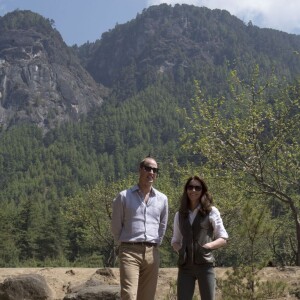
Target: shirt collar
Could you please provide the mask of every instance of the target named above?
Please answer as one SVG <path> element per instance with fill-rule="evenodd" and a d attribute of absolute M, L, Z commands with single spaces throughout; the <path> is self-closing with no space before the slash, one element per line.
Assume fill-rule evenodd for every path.
<path fill-rule="evenodd" d="M 137 184 L 135 185 L 131 188 L 132 192 L 138 191 L 139 190 L 139 186 Z M 151 195 L 156 195 L 156 191 L 155 188 L 151 187 L 150 194 Z"/>
<path fill-rule="evenodd" d="M 189 210 L 190 213 L 193 213 L 197 211 L 197 213 L 200 209 L 200 204 L 193 210 Z"/>

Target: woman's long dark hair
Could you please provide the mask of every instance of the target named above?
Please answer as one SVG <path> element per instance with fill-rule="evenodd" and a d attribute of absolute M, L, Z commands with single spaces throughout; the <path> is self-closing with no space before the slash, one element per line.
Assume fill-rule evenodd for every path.
<path fill-rule="evenodd" d="M 196 180 L 200 182 L 202 187 L 200 199 L 200 210 L 199 210 L 201 214 L 206 215 L 211 211 L 213 203 L 213 199 L 211 195 L 209 194 L 207 186 L 203 179 L 196 175 L 189 177 L 185 185 L 183 193 L 181 197 L 180 204 L 179 212 L 182 216 L 187 217 L 189 213 L 189 207 L 190 203 L 189 198 L 187 192 L 187 188 L 192 180 Z"/>

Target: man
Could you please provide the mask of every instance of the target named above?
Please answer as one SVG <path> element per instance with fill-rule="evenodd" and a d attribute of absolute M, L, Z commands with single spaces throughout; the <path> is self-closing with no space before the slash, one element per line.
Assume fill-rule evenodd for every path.
<path fill-rule="evenodd" d="M 139 169 L 139 179 L 138 184 L 122 192 L 113 200 L 111 229 L 115 240 L 119 245 L 120 280 L 121 286 L 121 299 L 153 300 L 155 296 L 159 267 L 159 246 L 162 242 L 166 230 L 168 215 L 168 201 L 167 196 L 160 192 L 152 186 L 156 179 L 158 174 L 158 166 L 156 160 L 151 157 L 147 157 L 140 162 Z"/>

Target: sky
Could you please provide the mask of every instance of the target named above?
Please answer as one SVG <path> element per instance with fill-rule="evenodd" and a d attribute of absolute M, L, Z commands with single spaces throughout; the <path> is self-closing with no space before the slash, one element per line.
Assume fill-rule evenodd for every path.
<path fill-rule="evenodd" d="M 54 20 L 55 28 L 59 31 L 67 45 L 71 46 L 75 44 L 79 46 L 87 42 L 93 42 L 101 38 L 102 33 L 114 28 L 116 24 L 122 24 L 134 19 L 137 15 L 150 6 L 165 3 L 172 5 L 177 4 L 189 4 L 201 7 L 204 6 L 213 9 L 217 8 L 226 10 L 246 23 L 250 21 L 255 25 L 261 28 L 270 28 L 275 29 L 289 33 L 300 35 L 300 0 L 185 0 L 181 1 L 171 0 L 166 1 L 156 0 L 0 0 L 0 16 L 17 9 L 22 10 L 30 10 L 41 15 L 46 18 Z"/>

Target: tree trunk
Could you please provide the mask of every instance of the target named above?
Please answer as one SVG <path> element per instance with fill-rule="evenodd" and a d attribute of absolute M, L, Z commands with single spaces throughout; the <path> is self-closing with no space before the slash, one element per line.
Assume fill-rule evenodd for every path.
<path fill-rule="evenodd" d="M 291 206 L 292 213 L 294 217 L 296 229 L 296 240 L 297 244 L 296 255 L 295 264 L 296 266 L 300 266 L 300 218 L 298 209 L 295 206 L 294 202 L 292 201 L 290 201 L 290 208 Z"/>

